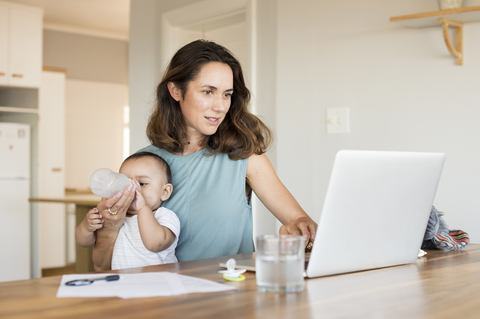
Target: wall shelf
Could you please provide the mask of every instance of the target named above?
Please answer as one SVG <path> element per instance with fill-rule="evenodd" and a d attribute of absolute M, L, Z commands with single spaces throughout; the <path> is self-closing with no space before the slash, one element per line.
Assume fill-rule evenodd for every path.
<path fill-rule="evenodd" d="M 444 39 L 449 52 L 456 58 L 457 65 L 463 65 L 463 23 L 472 22 L 480 22 L 480 6 L 474 6 L 462 8 L 436 11 L 398 16 L 391 17 L 389 22 L 394 22 L 406 26 L 419 28 L 437 26 L 441 25 L 442 27 Z M 451 40 L 449 31 L 449 27 L 454 27 L 456 33 L 454 46 Z"/>
<path fill-rule="evenodd" d="M 472 7 L 468 7 L 455 9 L 435 11 L 408 15 L 396 16 L 390 18 L 390 22 L 395 22 L 406 26 L 419 28 L 424 27 L 438 26 L 438 18 L 444 17 L 453 20 L 460 22 L 480 22 L 480 6 L 474 6 Z"/>

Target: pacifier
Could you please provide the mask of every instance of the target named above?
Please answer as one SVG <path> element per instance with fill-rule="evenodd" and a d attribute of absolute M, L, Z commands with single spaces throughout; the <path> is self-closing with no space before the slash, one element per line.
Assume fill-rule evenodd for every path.
<path fill-rule="evenodd" d="M 223 278 L 230 281 L 241 281 L 245 280 L 245 276 L 241 275 L 242 273 L 246 272 L 246 269 L 235 269 L 236 265 L 236 263 L 235 259 L 231 258 L 226 262 L 226 264 L 227 270 L 218 271 L 220 272 L 218 273 L 223 273 Z"/>

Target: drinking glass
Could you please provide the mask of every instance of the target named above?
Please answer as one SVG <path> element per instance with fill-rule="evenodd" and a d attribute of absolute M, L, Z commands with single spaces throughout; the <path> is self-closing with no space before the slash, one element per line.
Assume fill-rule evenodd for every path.
<path fill-rule="evenodd" d="M 304 238 L 301 236 L 285 235 L 264 235 L 256 237 L 256 272 L 257 290 L 261 292 L 295 292 L 302 291 L 304 286 Z"/>

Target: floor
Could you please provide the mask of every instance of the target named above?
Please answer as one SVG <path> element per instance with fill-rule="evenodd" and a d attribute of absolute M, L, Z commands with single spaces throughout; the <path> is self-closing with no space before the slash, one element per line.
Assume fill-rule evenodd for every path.
<path fill-rule="evenodd" d="M 54 268 L 42 269 L 42 277 L 56 276 L 60 276 L 66 274 L 75 274 L 75 264 L 74 264 L 59 268 Z"/>

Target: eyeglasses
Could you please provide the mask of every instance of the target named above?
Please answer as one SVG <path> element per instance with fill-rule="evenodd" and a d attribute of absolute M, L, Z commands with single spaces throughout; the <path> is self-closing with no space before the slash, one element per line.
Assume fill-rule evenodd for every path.
<path fill-rule="evenodd" d="M 108 276 L 99 278 L 91 279 L 81 279 L 69 281 L 65 283 L 65 285 L 70 286 L 80 286 L 89 285 L 93 283 L 95 281 L 105 280 L 106 281 L 115 281 L 120 279 L 120 276 L 118 275 L 112 275 Z"/>

